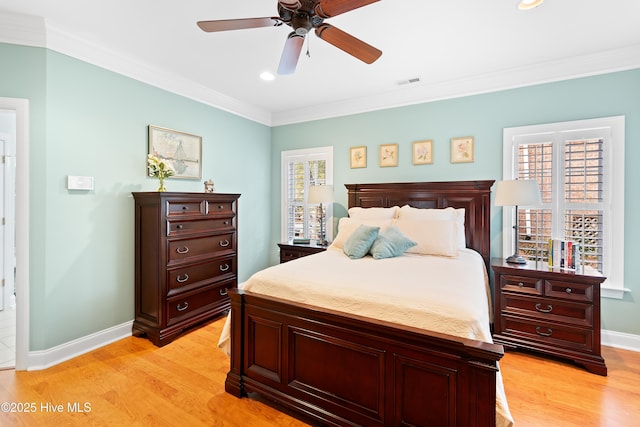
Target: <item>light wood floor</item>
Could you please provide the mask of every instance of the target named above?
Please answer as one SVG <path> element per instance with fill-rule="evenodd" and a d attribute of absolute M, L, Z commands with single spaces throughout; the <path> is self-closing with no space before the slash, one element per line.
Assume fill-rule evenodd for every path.
<path fill-rule="evenodd" d="M 130 337 L 46 370 L 30 372 L 0 371 L 0 402 L 13 402 L 13 409 L 24 411 L 19 413 L 0 412 L 0 426 L 299 426 L 309 425 L 260 401 L 251 399 L 238 399 L 224 392 L 224 381 L 228 366 L 228 358 L 214 347 L 224 320 L 218 320 L 181 337 L 163 348 L 156 348 L 147 339 Z M 508 352 L 501 362 L 507 396 L 517 427 L 566 426 L 570 427 L 605 426 L 640 426 L 640 353 L 604 347 L 603 351 L 609 370 L 609 377 L 596 376 L 570 364 L 515 352 Z"/>

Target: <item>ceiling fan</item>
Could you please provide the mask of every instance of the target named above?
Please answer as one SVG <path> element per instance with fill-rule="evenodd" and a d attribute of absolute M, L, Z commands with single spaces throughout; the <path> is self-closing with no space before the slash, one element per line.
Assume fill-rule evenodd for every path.
<path fill-rule="evenodd" d="M 324 20 L 379 1 L 379 0 L 279 0 L 277 5 L 279 17 L 272 17 L 237 19 L 204 21 L 200 21 L 196 24 L 205 32 L 215 32 L 244 29 L 279 26 L 285 24 L 295 30 L 288 35 L 280 61 L 277 74 L 291 74 L 295 71 L 305 37 L 312 27 L 318 37 L 360 60 L 368 64 L 373 63 L 382 55 L 381 51 L 351 35 L 323 21 Z"/>

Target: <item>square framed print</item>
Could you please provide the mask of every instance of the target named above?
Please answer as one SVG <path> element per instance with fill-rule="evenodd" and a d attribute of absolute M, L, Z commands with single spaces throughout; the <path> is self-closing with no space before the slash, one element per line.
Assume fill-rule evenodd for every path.
<path fill-rule="evenodd" d="M 412 157 L 414 165 L 433 164 L 433 145 L 432 140 L 426 140 L 422 141 L 413 141 L 413 152 Z"/>
<path fill-rule="evenodd" d="M 149 125 L 148 134 L 148 154 L 152 154 L 157 157 L 163 160 L 174 170 L 175 174 L 171 178 L 201 179 L 202 169 L 202 137 L 182 132 L 160 127 Z"/>
<path fill-rule="evenodd" d="M 367 168 L 367 146 L 358 146 L 356 147 L 350 147 L 350 168 Z"/>
<path fill-rule="evenodd" d="M 451 139 L 451 163 L 461 163 L 474 162 L 474 137 L 469 136 L 467 137 L 460 137 Z"/>
<path fill-rule="evenodd" d="M 381 144 L 379 150 L 379 161 L 380 167 L 393 167 L 398 165 L 398 144 Z"/>

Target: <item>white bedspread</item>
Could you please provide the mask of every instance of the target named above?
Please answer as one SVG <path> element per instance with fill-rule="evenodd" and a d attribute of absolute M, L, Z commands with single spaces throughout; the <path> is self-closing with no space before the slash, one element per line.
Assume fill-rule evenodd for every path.
<path fill-rule="evenodd" d="M 429 330 L 491 343 L 490 320 L 492 316 L 490 292 L 486 269 L 482 258 L 475 250 L 462 249 L 458 257 L 453 258 L 408 254 L 393 258 L 378 260 L 369 257 L 353 260 L 347 257 L 340 249 L 329 247 L 327 251 L 268 268 L 255 274 L 240 286 L 244 290 L 270 295 L 284 299 Z M 500 372 L 497 376 L 497 427 L 513 425 L 506 399 Z M 219 347 L 229 352 L 229 319 L 219 340 Z"/>

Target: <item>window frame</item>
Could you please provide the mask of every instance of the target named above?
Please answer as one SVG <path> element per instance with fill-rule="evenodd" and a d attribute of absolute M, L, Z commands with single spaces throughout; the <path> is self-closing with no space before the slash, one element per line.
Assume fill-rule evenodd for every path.
<path fill-rule="evenodd" d="M 619 299 L 623 298 L 624 292 L 630 292 L 624 286 L 624 189 L 625 115 L 609 117 L 506 128 L 503 129 L 503 179 L 508 180 L 517 178 L 516 163 L 517 145 L 514 141 L 518 138 L 526 138 L 543 135 L 554 144 L 552 173 L 554 177 L 564 172 L 564 163 L 560 163 L 561 156 L 555 145 L 567 141 L 566 134 L 592 135 L 589 137 L 604 137 L 605 187 L 608 196 L 603 209 L 605 213 L 604 226 L 605 240 L 603 247 L 605 254 L 603 273 L 608 279 L 602 284 L 602 296 Z M 513 207 L 503 207 L 503 225 L 502 229 L 503 254 L 512 253 L 514 249 L 513 232 L 514 221 L 513 214 Z M 555 191 L 557 179 L 553 179 L 554 197 L 560 197 L 561 192 Z M 555 226 L 551 233 L 557 233 Z"/>
<path fill-rule="evenodd" d="M 290 161 L 302 161 L 325 160 L 325 185 L 333 185 L 333 146 L 325 146 L 312 148 L 291 150 L 286 150 L 281 152 L 281 227 L 280 240 L 285 243 L 289 240 L 287 234 L 287 222 L 288 202 L 287 198 L 288 184 L 288 168 L 287 166 Z M 328 203 L 325 207 L 326 222 L 325 237 L 330 243 L 333 239 L 333 203 Z M 305 177 L 305 191 L 309 185 L 307 177 Z"/>

